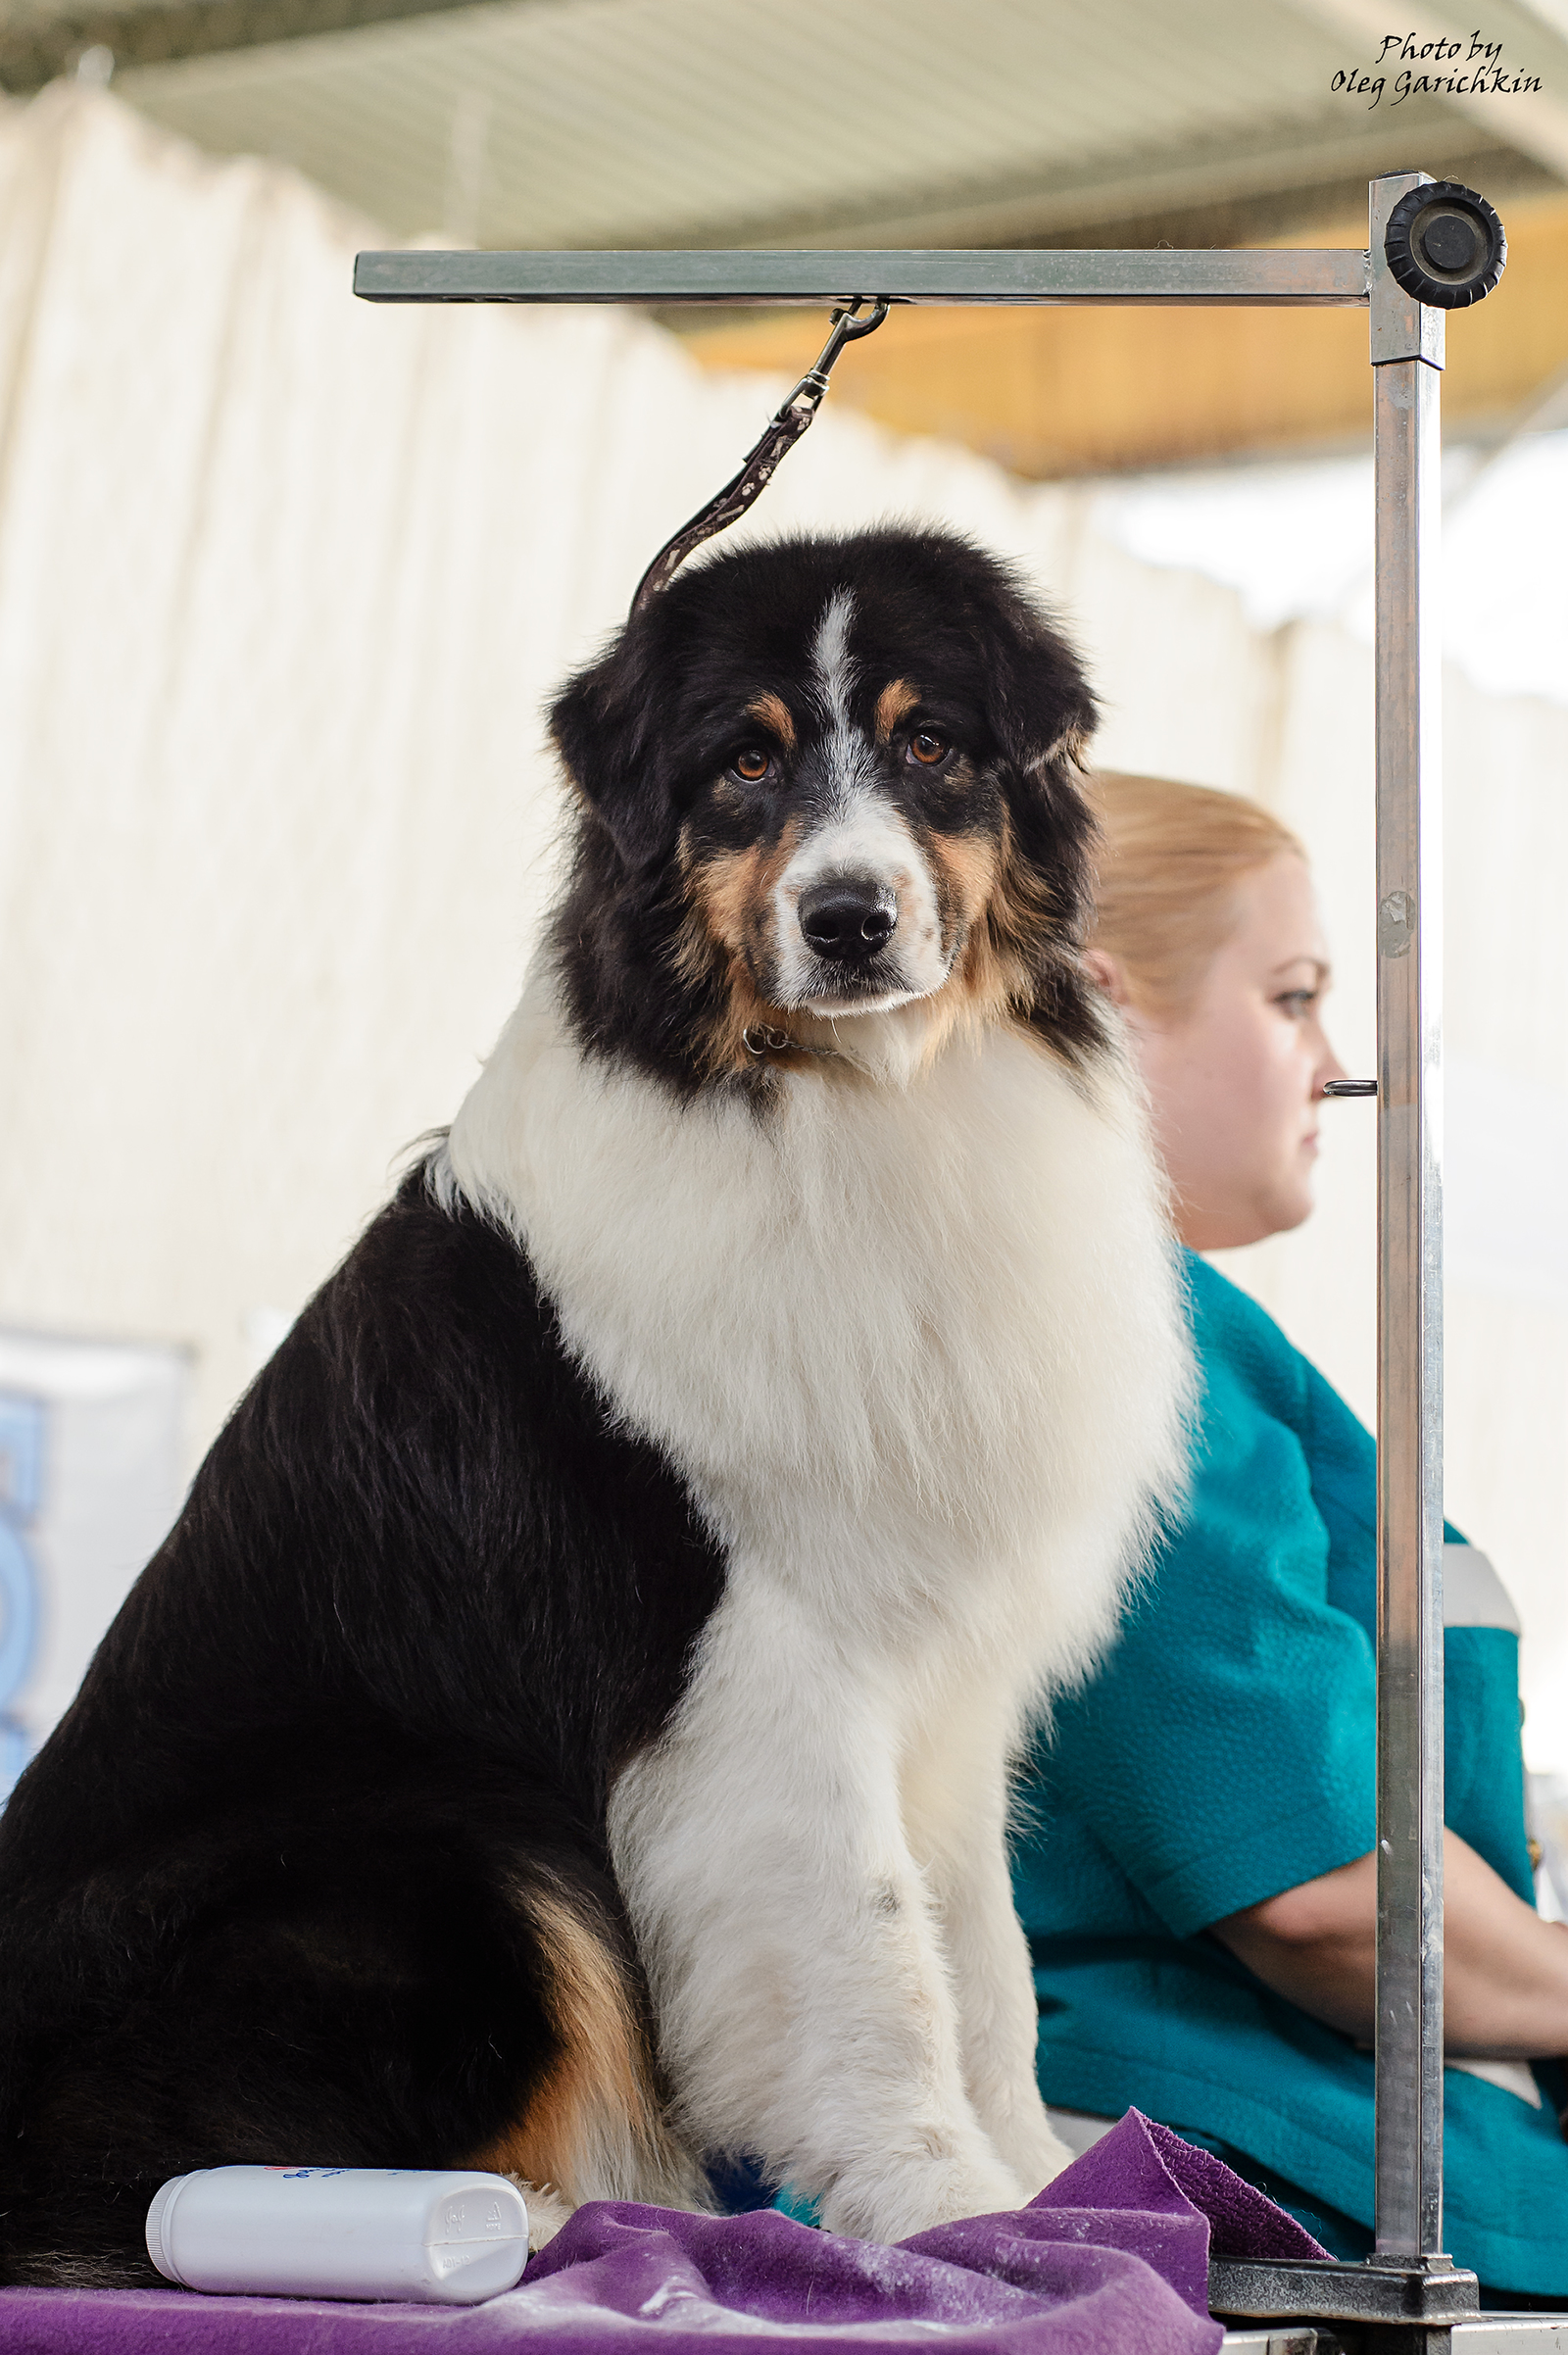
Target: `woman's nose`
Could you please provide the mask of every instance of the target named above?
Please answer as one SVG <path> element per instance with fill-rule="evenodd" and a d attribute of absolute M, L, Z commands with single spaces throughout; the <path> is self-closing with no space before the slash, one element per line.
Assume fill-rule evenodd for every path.
<path fill-rule="evenodd" d="M 1326 1035 L 1321 1036 L 1321 1052 L 1314 1073 L 1312 1092 L 1314 1098 L 1321 1097 L 1325 1086 L 1328 1082 L 1345 1078 L 1347 1074 Z"/>

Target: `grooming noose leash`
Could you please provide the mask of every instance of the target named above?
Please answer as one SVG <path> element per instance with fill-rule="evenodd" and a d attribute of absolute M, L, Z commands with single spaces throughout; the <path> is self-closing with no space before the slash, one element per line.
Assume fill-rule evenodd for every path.
<path fill-rule="evenodd" d="M 814 364 L 791 390 L 733 478 L 664 544 L 646 569 L 632 601 L 629 617 L 634 617 L 667 587 L 677 568 L 700 545 L 740 519 L 769 481 L 780 463 L 812 423 L 829 386 L 830 373 L 846 345 L 874 331 L 888 318 L 889 302 L 858 296 L 831 313 L 829 337 Z M 747 1052 L 756 1058 L 784 1051 L 833 1056 L 837 1050 L 802 1043 L 772 1025 L 750 1025 L 742 1034 Z M 861 318 L 861 306 L 869 300 L 871 309 Z"/>
<path fill-rule="evenodd" d="M 827 391 L 831 370 L 847 344 L 872 332 L 887 319 L 890 304 L 877 298 L 858 297 L 832 311 L 829 336 L 814 365 L 800 378 L 735 474 L 658 553 L 642 576 L 632 602 L 629 617 L 635 618 L 667 586 L 680 564 L 703 543 L 740 519 L 771 478 L 782 460 L 811 424 Z M 869 300 L 871 307 L 863 318 L 859 312 Z"/>

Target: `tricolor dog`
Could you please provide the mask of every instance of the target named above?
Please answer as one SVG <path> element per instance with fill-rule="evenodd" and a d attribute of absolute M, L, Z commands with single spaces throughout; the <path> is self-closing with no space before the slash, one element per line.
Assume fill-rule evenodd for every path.
<path fill-rule="evenodd" d="M 1079 959 L 1093 832 L 1076 763 L 1095 714 L 1074 654 L 1001 565 L 956 537 L 890 530 L 728 553 L 676 579 L 558 700 L 553 732 L 579 806 L 572 869 L 520 1005 L 452 1126 L 312 1302 L 226 1426 L 62 1722 L 0 1818 L 0 2271 L 12 2281 L 146 2281 L 145 2204 L 168 2176 L 224 2162 L 493 2167 L 533 2185 L 543 2217 L 597 2196 L 701 2206 L 714 2156 L 746 2153 L 818 2202 L 828 2228 L 879 2239 L 1027 2201 L 1065 2159 L 1035 2086 L 1035 2000 L 1004 1858 L 1009 1762 L 1030 1713 L 1095 1662 L 1182 1463 L 1187 1366 L 1174 1262 L 1134 1082 Z"/>

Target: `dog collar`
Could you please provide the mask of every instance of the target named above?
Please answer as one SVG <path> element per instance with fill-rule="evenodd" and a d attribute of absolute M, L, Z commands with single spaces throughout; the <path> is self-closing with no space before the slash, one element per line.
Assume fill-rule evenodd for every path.
<path fill-rule="evenodd" d="M 842 1051 L 834 1047 L 806 1043 L 775 1027 L 767 1025 L 753 1025 L 742 1032 L 743 1043 L 751 1055 L 760 1059 L 770 1054 L 792 1053 L 842 1059 Z"/>

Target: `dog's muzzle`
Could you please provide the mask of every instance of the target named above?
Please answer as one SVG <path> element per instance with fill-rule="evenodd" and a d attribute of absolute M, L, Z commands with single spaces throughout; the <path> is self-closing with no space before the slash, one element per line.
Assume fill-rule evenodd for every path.
<path fill-rule="evenodd" d="M 865 969 L 886 948 L 899 925 L 898 899 L 886 887 L 866 879 L 837 877 L 813 885 L 801 894 L 797 911 L 801 933 L 808 949 L 816 957 L 850 970 Z"/>

